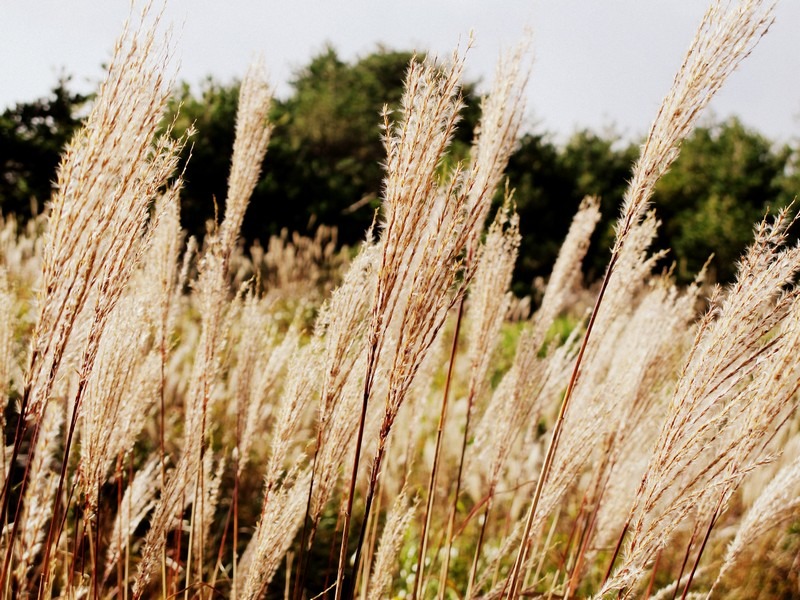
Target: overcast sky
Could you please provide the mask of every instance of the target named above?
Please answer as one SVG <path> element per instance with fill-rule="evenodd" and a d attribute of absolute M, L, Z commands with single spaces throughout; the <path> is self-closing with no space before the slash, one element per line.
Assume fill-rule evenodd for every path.
<path fill-rule="evenodd" d="M 254 55 L 263 54 L 279 94 L 286 95 L 291 74 L 329 42 L 348 60 L 368 53 L 381 44 L 396 49 L 430 50 L 446 55 L 474 29 L 476 44 L 467 57 L 467 76 L 489 82 L 499 51 L 518 42 L 527 26 L 533 31 L 536 60 L 529 88 L 528 129 L 555 132 L 561 139 L 578 128 L 610 129 L 630 138 L 644 134 L 669 85 L 707 5 L 703 0 L 412 0 L 386 2 L 382 0 L 168 0 L 164 22 L 175 24 L 179 78 L 194 83 L 209 75 L 226 82 L 241 76 Z M 130 8 L 127 0 L 4 0 L 0 9 L 0 108 L 46 95 L 61 72 L 73 75 L 76 89 L 90 90 L 102 75 L 101 64 L 108 59 L 114 41 Z M 710 106 L 718 119 L 736 113 L 749 125 L 776 139 L 800 140 L 800 0 L 785 0 L 778 6 L 776 23 L 761 43 Z"/>

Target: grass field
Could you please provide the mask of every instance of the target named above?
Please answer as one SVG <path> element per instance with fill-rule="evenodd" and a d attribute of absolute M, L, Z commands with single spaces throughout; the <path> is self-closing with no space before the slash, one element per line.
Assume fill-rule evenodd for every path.
<path fill-rule="evenodd" d="M 712 2 L 641 149 L 619 217 L 610 261 L 602 282 L 584 283 L 581 266 L 600 213 L 597 197 L 581 203 L 536 310 L 508 292 L 519 247 L 519 225 L 511 189 L 498 210 L 492 208 L 520 127 L 532 53 L 525 42 L 501 59 L 468 161 L 453 166 L 445 158 L 463 106 L 459 90 L 466 54 L 410 63 L 401 110 L 384 116 L 385 176 L 381 212 L 359 248 L 338 248 L 334 229 L 321 228 L 313 239 L 287 234 L 244 249 L 238 234 L 270 140 L 270 88 L 258 63 L 242 82 L 228 192 L 222 213 L 202 243 L 185 239 L 180 227 L 178 153 L 190 140 L 159 133 L 171 90 L 170 51 L 153 16 L 124 30 L 86 124 L 64 151 L 54 195 L 45 214 L 22 228 L 7 214 L 0 229 L 0 394 L 4 430 L 0 595 L 6 598 L 580 598 L 800 598 L 800 440 L 796 410 L 800 380 L 800 248 L 787 243 L 791 209 L 764 218 L 729 287 L 713 286 L 700 272 L 694 285 L 679 287 L 654 265 L 662 256 L 649 250 L 660 225 L 650 197 L 714 93 L 766 32 L 773 18 L 769 1 Z"/>

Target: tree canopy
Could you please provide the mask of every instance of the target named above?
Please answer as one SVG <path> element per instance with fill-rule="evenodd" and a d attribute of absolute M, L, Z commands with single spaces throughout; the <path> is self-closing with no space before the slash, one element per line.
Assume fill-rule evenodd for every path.
<path fill-rule="evenodd" d="M 60 78 L 48 97 L 16 105 L 3 111 L 0 115 L 0 168 L 2 172 L 0 179 L 0 213 L 14 213 L 22 220 L 29 218 L 50 198 L 57 165 L 62 151 L 74 132 L 81 124 L 81 111 L 88 97 L 69 91 L 69 78 Z"/>
<path fill-rule="evenodd" d="M 336 225 L 343 243 L 354 243 L 361 239 L 373 219 L 381 189 L 384 152 L 380 128 L 384 105 L 396 109 L 402 96 L 404 76 L 413 53 L 387 50 L 382 48 L 352 63 L 344 62 L 330 46 L 294 75 L 290 97 L 274 101 L 271 118 L 275 126 L 261 178 L 248 209 L 243 228 L 243 236 L 249 240 L 262 239 L 285 228 L 293 231 L 308 232 L 321 223 Z M 214 216 L 212 198 L 224 203 L 227 175 L 232 151 L 238 83 L 226 86 L 208 79 L 197 96 L 187 85 L 182 86 L 172 105 L 179 117 L 173 133 L 180 136 L 193 122 L 197 129 L 186 173 L 186 184 L 182 208 L 184 226 L 193 234 L 202 235 L 205 221 Z M 479 111 L 473 85 L 469 84 L 463 89 L 469 108 L 465 111 L 455 147 L 463 149 L 470 142 Z"/>
<path fill-rule="evenodd" d="M 736 263 L 744 248 L 752 239 L 754 224 L 762 219 L 767 209 L 785 205 L 794 194 L 788 177 L 792 152 L 788 146 L 774 146 L 770 140 L 743 125 L 737 118 L 710 126 L 699 128 L 684 142 L 680 156 L 671 170 L 659 182 L 654 199 L 657 213 L 662 220 L 661 246 L 672 248 L 680 277 L 689 280 L 701 269 L 712 252 L 715 256 L 710 265 L 714 280 L 729 281 L 734 277 Z"/>
<path fill-rule="evenodd" d="M 242 235 L 248 244 L 286 229 L 310 234 L 319 224 L 336 225 L 342 243 L 353 244 L 361 239 L 379 207 L 383 173 L 382 114 L 385 105 L 390 111 L 398 106 L 411 53 L 382 48 L 348 63 L 330 46 L 295 73 L 289 96 L 274 101 L 271 118 L 275 126 L 260 180 L 245 218 Z M 664 264 L 675 263 L 679 280 L 690 281 L 713 252 L 712 277 L 722 282 L 732 279 L 737 258 L 752 237 L 752 228 L 768 207 L 783 206 L 793 199 L 800 184 L 797 149 L 778 145 L 734 119 L 697 128 L 684 144 L 680 157 L 655 189 L 654 206 L 663 223 L 657 245 L 671 249 Z M 548 274 L 580 200 L 588 194 L 601 197 L 603 216 L 584 267 L 590 280 L 602 275 L 618 211 L 638 148 L 612 134 L 579 130 L 560 145 L 547 133 L 524 132 L 506 171 L 521 219 L 522 245 L 516 273 L 515 291 L 529 294 L 534 278 Z M 7 109 L 0 116 L 0 211 L 26 219 L 49 198 L 61 150 L 80 123 L 88 98 L 70 91 L 67 79 L 58 81 L 50 96 Z M 196 132 L 184 154 L 186 182 L 182 200 L 182 224 L 188 233 L 202 238 L 207 222 L 223 211 L 233 144 L 239 83 L 225 84 L 208 78 L 197 90 L 184 83 L 176 89 L 166 123 L 177 137 L 193 125 Z M 463 91 L 466 108 L 451 153 L 453 159 L 466 158 L 481 109 L 475 81 L 466 83 Z"/>

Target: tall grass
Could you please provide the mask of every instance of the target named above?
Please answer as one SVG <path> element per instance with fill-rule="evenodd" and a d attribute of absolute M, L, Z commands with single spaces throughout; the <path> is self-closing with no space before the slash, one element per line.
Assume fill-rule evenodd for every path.
<path fill-rule="evenodd" d="M 168 44 L 160 41 L 159 20 L 146 12 L 141 23 L 125 27 L 86 125 L 65 150 L 48 213 L 22 230 L 9 215 L 0 227 L 0 395 L 4 432 L 0 595 L 5 598 L 289 598 L 752 597 L 796 594 L 800 479 L 797 459 L 800 328 L 800 248 L 787 243 L 792 217 L 785 209 L 759 223 L 732 285 L 677 287 L 669 272 L 653 272 L 660 255 L 649 251 L 660 224 L 649 199 L 709 100 L 767 31 L 773 14 L 767 1 L 713 1 L 648 134 L 632 173 L 606 275 L 596 287 L 584 284 L 581 265 L 600 212 L 598 198 L 581 203 L 536 312 L 517 311 L 508 289 L 520 243 L 512 189 L 489 220 L 522 119 L 531 56 L 526 43 L 500 60 L 468 161 L 452 165 L 445 159 L 463 107 L 459 86 L 467 53 L 410 63 L 400 110 L 384 118 L 385 176 L 382 212 L 358 249 L 336 249 L 334 232 L 322 229 L 313 240 L 285 234 L 246 251 L 238 234 L 270 140 L 270 89 L 259 64 L 249 70 L 241 87 L 229 186 L 222 223 L 212 225 L 201 247 L 180 233 L 178 151 L 186 141 L 157 136 L 171 82 Z M 551 335 L 564 322 L 575 324 L 565 337 Z"/>

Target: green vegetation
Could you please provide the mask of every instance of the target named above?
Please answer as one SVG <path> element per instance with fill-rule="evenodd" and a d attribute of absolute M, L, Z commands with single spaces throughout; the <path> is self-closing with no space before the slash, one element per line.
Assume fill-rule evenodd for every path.
<path fill-rule="evenodd" d="M 24 222 L 43 209 L 44 204 L 50 200 L 55 172 L 62 152 L 66 144 L 81 124 L 86 97 L 69 91 L 69 79 L 61 79 L 53 89 L 49 97 L 26 102 L 4 110 L 0 117 L 0 213 L 7 215 L 13 214 Z"/>

